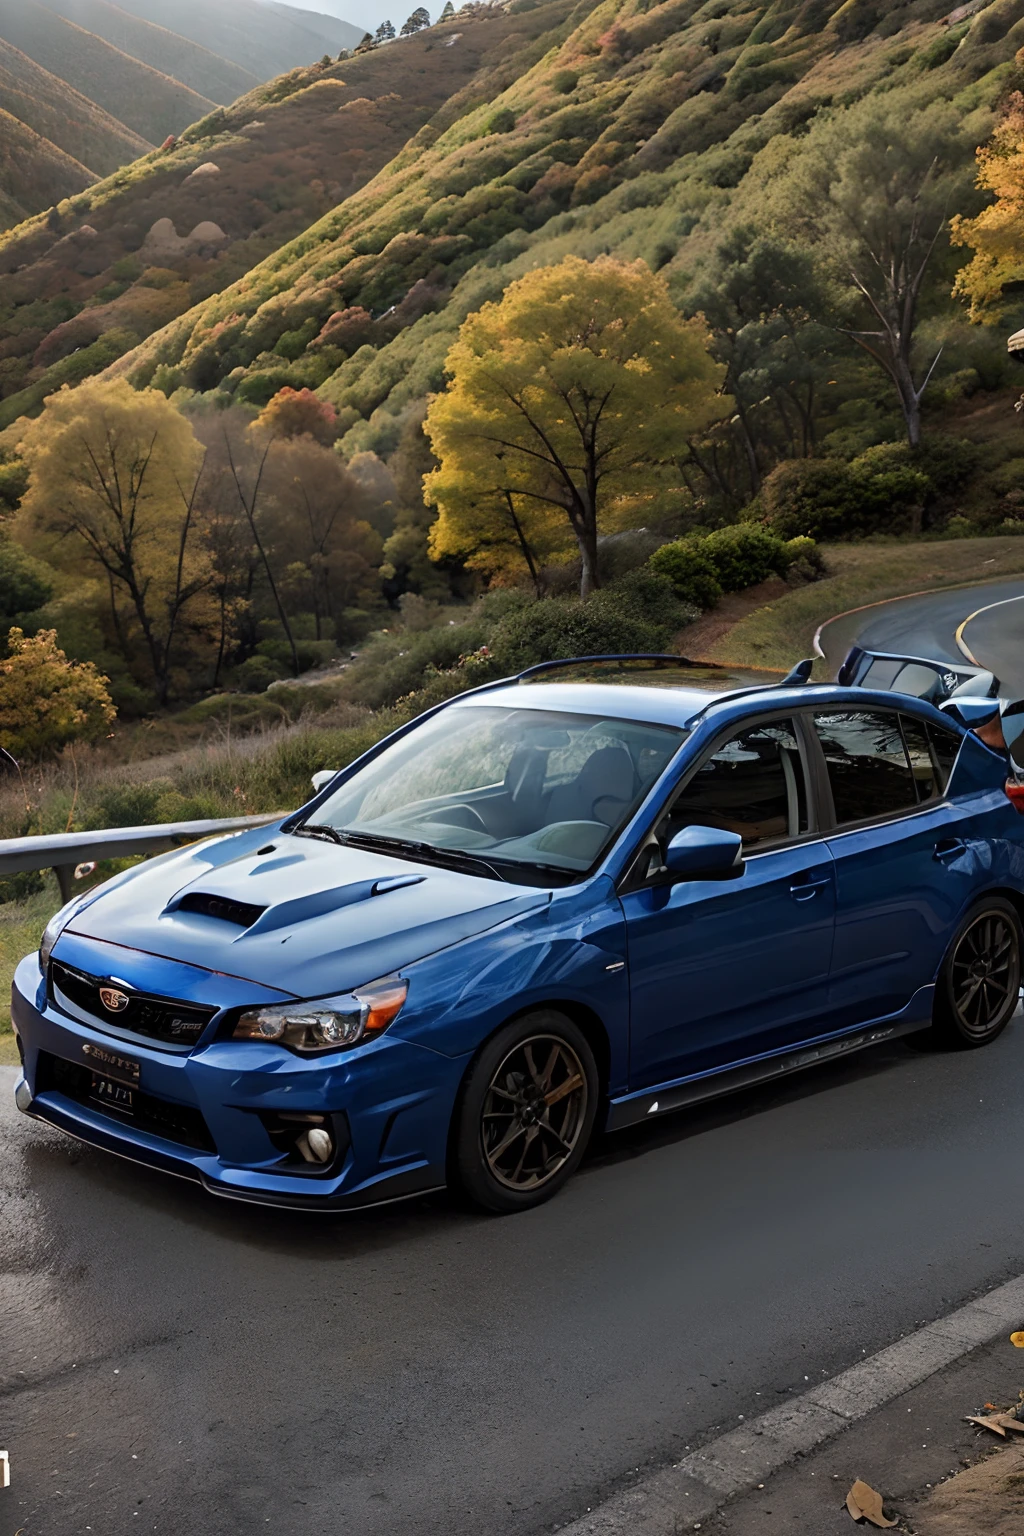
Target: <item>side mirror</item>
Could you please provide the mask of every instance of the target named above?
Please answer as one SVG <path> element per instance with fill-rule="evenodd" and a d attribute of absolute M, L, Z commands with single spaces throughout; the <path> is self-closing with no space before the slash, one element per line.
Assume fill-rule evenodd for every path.
<path fill-rule="evenodd" d="M 319 771 L 312 775 L 311 782 L 315 792 L 318 793 L 335 777 L 339 770 L 335 769 L 327 769 Z"/>
<path fill-rule="evenodd" d="M 716 828 L 698 825 L 684 828 L 673 836 L 664 855 L 664 867 L 675 880 L 727 880 L 741 876 L 746 866 L 741 854 L 742 840 L 738 834 Z"/>

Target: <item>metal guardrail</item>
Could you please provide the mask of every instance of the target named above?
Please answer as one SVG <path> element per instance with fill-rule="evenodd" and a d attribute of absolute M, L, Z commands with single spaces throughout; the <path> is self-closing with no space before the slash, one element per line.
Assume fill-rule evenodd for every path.
<path fill-rule="evenodd" d="M 0 839 L 0 877 L 22 872 L 47 868 L 54 869 L 63 901 L 70 900 L 76 870 L 80 865 L 111 858 L 164 851 L 186 843 L 211 836 L 265 825 L 280 819 L 282 812 L 244 817 L 192 821 L 59 834 Z"/>

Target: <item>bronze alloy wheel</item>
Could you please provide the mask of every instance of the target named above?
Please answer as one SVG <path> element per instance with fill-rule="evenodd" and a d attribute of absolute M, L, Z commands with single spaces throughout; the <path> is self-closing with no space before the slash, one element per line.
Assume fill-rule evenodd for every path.
<path fill-rule="evenodd" d="M 969 921 L 959 936 L 949 959 L 948 992 L 950 1008 L 959 1029 L 968 1040 L 984 1040 L 1000 1027 L 1016 1008 L 1020 988 L 1021 968 L 1019 929 L 1011 913 L 1001 910 L 1001 904 L 981 911 Z"/>
<path fill-rule="evenodd" d="M 447 1155 L 447 1177 L 452 1190 L 478 1209 L 505 1214 L 527 1210 L 551 1198 L 570 1179 L 583 1157 L 595 1123 L 601 1094 L 601 1081 L 592 1041 L 579 1024 L 555 1007 L 540 1007 L 505 1024 L 483 1044 L 466 1072 L 452 1118 Z"/>
<path fill-rule="evenodd" d="M 554 1179 L 574 1153 L 588 1119 L 589 1096 L 588 1077 L 578 1054 L 566 1040 L 547 1034 L 535 1034 L 515 1044 L 493 1072 L 483 1100 L 480 1128 L 482 1153 L 492 1177 L 507 1190 L 537 1192 Z"/>

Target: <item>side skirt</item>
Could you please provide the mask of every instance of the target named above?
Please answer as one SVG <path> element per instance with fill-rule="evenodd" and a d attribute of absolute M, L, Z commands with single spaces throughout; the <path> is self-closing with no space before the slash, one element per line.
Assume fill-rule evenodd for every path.
<path fill-rule="evenodd" d="M 785 1052 L 742 1062 L 738 1065 L 694 1078 L 679 1080 L 610 1101 L 604 1127 L 605 1131 L 615 1131 L 660 1115 L 766 1082 L 846 1056 L 880 1043 L 918 1032 L 928 1027 L 933 989 L 930 985 L 917 993 L 908 1008 L 888 1021 L 880 1021 L 839 1037 L 832 1037 Z"/>

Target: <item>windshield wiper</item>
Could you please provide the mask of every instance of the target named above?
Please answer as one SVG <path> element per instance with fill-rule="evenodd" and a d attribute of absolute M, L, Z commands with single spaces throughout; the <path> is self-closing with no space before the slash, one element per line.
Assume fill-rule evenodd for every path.
<path fill-rule="evenodd" d="M 334 827 L 324 824 L 314 824 L 306 823 L 290 829 L 293 835 L 312 837 L 332 842 L 344 846 L 345 840 Z"/>
<path fill-rule="evenodd" d="M 344 831 L 336 834 L 338 841 L 347 845 L 413 858 L 426 863 L 463 870 L 469 873 L 482 873 L 491 878 L 507 883 L 498 869 L 488 861 L 476 855 L 459 850 L 440 848 L 430 843 L 375 834 Z"/>

